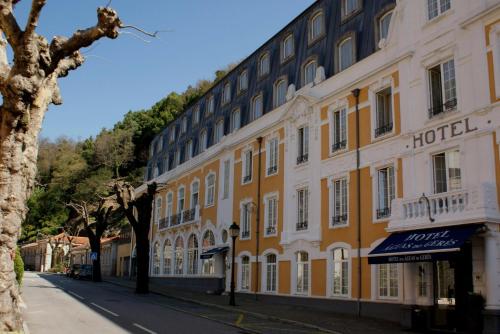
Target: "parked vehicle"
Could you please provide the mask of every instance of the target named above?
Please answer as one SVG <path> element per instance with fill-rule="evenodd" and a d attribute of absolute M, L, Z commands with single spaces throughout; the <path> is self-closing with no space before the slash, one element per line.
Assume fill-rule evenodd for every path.
<path fill-rule="evenodd" d="M 92 279 L 93 270 L 93 266 L 91 265 L 81 265 L 79 270 L 76 276 L 77 279 Z"/>
<path fill-rule="evenodd" d="M 73 264 L 72 266 L 67 269 L 66 274 L 67 277 L 75 278 L 77 273 L 78 271 L 79 273 L 80 267 L 82 265 L 78 264 Z"/>

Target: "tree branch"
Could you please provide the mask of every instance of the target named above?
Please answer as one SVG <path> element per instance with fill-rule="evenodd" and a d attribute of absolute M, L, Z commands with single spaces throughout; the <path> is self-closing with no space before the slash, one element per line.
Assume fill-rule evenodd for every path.
<path fill-rule="evenodd" d="M 0 0 L 0 28 L 5 32 L 7 39 L 9 43 L 13 48 L 16 54 L 16 49 L 20 42 L 23 33 L 22 32 L 12 12 L 12 1 L 6 0 Z"/>
<path fill-rule="evenodd" d="M 25 36 L 32 36 L 38 24 L 39 19 L 40 15 L 42 9 L 46 3 L 46 0 L 33 0 L 31 8 L 27 22 L 25 30 Z"/>

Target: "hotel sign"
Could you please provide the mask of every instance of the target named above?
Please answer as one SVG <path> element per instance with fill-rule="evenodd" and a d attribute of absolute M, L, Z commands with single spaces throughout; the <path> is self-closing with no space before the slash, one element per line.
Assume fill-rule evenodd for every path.
<path fill-rule="evenodd" d="M 436 142 L 441 142 L 447 139 L 458 137 L 468 133 L 470 133 L 475 131 L 479 129 L 470 125 L 469 118 L 466 118 L 461 120 L 455 121 L 448 124 L 445 124 L 437 127 L 417 134 L 413 136 L 413 148 L 415 149 L 423 147 L 423 146 L 432 144 Z"/>

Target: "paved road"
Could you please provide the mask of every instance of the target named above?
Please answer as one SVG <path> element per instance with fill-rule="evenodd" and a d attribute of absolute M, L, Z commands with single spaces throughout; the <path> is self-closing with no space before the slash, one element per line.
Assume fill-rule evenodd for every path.
<path fill-rule="evenodd" d="M 125 333 L 170 333 L 189 334 L 201 332 L 206 333 L 246 333 L 240 329 L 212 320 L 191 314 L 176 308 L 167 298 L 152 294 L 145 296 L 137 295 L 127 289 L 109 284 L 73 280 L 57 275 L 48 275 L 32 273 L 26 273 L 23 285 L 23 291 L 22 296 L 27 306 L 23 313 L 31 334 L 81 333 L 104 334 Z"/>

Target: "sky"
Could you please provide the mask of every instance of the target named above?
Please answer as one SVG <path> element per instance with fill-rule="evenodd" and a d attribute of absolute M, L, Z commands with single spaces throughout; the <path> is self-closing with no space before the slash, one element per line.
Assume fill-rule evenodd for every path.
<path fill-rule="evenodd" d="M 148 31 L 163 30 L 157 39 L 152 39 L 129 30 L 116 40 L 102 39 L 82 52 L 87 57 L 84 65 L 59 81 L 64 104 L 60 106 L 50 106 L 44 121 L 41 136 L 52 139 L 64 136 L 79 140 L 94 136 L 104 128 L 111 128 L 128 112 L 148 108 L 172 91 L 181 92 L 189 85 L 194 85 L 199 79 L 212 79 L 215 71 L 245 58 L 315 1 L 313 0 L 119 0 L 113 0 L 110 6 L 116 9 L 123 23 L 137 26 Z M 106 5 L 109 0 L 50 0 L 44 7 L 37 32 L 49 39 L 56 35 L 70 36 L 74 30 L 96 25 L 96 7 Z M 23 0 L 15 7 L 15 15 L 23 27 L 31 1 Z"/>

